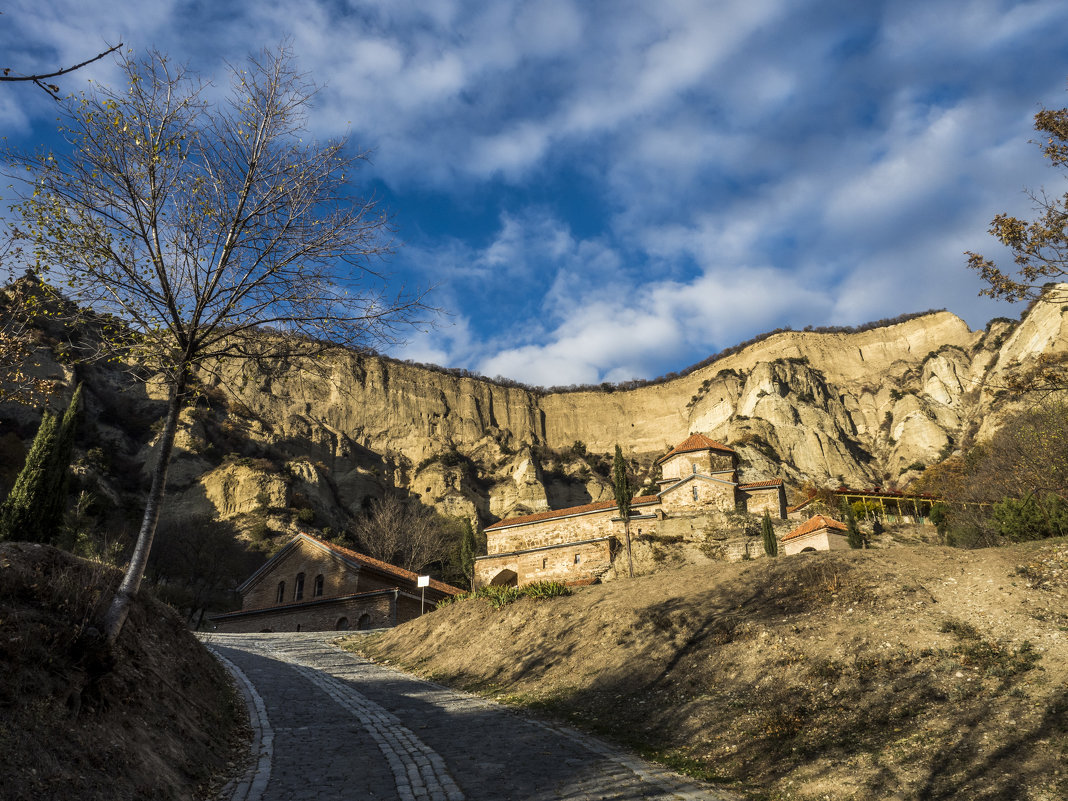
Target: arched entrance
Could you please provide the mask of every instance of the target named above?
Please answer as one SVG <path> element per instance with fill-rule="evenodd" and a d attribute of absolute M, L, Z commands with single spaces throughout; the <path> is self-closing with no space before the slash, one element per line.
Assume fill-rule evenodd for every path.
<path fill-rule="evenodd" d="M 517 573 L 508 569 L 500 571 L 489 583 L 493 586 L 517 586 L 518 578 Z"/>
<path fill-rule="evenodd" d="M 337 630 L 349 630 L 349 621 L 347 617 L 342 617 L 338 619 L 335 628 Z"/>
<path fill-rule="evenodd" d="M 369 614 L 366 613 L 361 615 L 357 622 L 357 630 L 369 630 L 372 626 L 372 620 Z"/>

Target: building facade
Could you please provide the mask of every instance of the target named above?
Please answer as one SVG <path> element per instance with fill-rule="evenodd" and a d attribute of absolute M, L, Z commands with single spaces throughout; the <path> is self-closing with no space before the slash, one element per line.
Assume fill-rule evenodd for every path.
<path fill-rule="evenodd" d="M 815 515 L 808 520 L 785 535 L 781 541 L 783 555 L 792 555 L 805 552 L 833 550 L 845 550 L 850 548 L 847 537 L 848 527 L 839 521 L 822 515 Z"/>
<path fill-rule="evenodd" d="M 475 585 L 520 585 L 542 580 L 559 580 L 572 583 L 593 582 L 609 570 L 621 551 L 623 524 L 614 501 L 606 501 L 507 519 L 486 528 L 487 555 L 475 559 Z M 672 517 L 721 517 L 726 513 L 738 511 L 762 514 L 766 511 L 778 520 L 786 519 L 785 488 L 780 478 L 741 484 L 738 480 L 738 452 L 696 433 L 658 460 L 661 470 L 658 493 L 632 499 L 630 522 L 632 536 L 653 535 Z"/>
<path fill-rule="evenodd" d="M 419 616 L 425 610 L 431 610 L 440 599 L 462 593 L 460 589 L 432 579 L 425 588 L 419 587 L 417 574 L 303 533 L 294 538 L 237 589 L 242 597 L 242 610 L 212 617 L 218 631 L 237 633 L 273 631 L 311 631 L 365 629 L 393 626 Z"/>

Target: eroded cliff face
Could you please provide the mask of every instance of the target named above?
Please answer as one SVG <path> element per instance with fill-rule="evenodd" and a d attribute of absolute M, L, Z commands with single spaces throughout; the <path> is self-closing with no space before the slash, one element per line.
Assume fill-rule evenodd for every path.
<path fill-rule="evenodd" d="M 793 489 L 802 484 L 903 487 L 925 467 L 945 458 L 971 438 L 988 436 L 1011 409 L 1002 388 L 1044 355 L 1068 353 L 1068 316 L 1059 304 L 1039 303 L 1017 324 L 996 320 L 984 331 L 975 331 L 945 311 L 858 333 L 781 332 L 679 379 L 627 391 L 544 394 L 338 349 L 316 364 L 229 362 L 205 380 L 206 400 L 186 414 L 171 473 L 171 499 L 176 506 L 231 517 L 257 509 L 311 508 L 321 525 L 342 526 L 389 486 L 401 488 L 451 516 L 476 517 L 485 523 L 512 515 L 611 498 L 607 466 L 617 442 L 643 478 L 660 455 L 695 431 L 735 446 L 743 457 L 743 480 L 782 476 Z M 111 373 L 88 371 L 91 409 L 100 417 L 99 433 L 147 469 L 153 456 L 151 435 L 125 433 L 112 408 L 121 401 L 136 419 L 162 414 L 162 389 L 152 384 L 135 386 Z M 70 370 L 45 359 L 41 369 L 71 381 Z"/>

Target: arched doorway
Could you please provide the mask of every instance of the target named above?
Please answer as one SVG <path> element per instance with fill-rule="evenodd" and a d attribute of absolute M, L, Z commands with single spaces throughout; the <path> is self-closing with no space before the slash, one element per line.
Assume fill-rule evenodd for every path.
<path fill-rule="evenodd" d="M 370 614 L 366 613 L 360 616 L 357 622 L 357 630 L 369 630 L 372 626 L 372 620 Z"/>
<path fill-rule="evenodd" d="M 335 627 L 336 630 L 349 630 L 349 622 L 348 618 L 343 616 L 337 620 Z"/>
<path fill-rule="evenodd" d="M 493 586 L 517 586 L 518 578 L 517 573 L 508 569 L 500 571 L 489 583 Z"/>
<path fill-rule="evenodd" d="M 812 552 L 816 552 L 817 550 L 816 548 L 809 546 L 809 547 L 802 548 L 801 553 Z"/>

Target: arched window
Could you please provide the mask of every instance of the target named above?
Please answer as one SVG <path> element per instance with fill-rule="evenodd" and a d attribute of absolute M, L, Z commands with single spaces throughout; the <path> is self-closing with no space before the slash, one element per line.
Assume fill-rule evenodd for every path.
<path fill-rule="evenodd" d="M 324 583 L 324 578 L 322 574 L 316 576 L 314 584 L 313 597 L 320 597 L 323 595 Z"/>
<path fill-rule="evenodd" d="M 278 584 L 277 590 L 276 603 L 283 603 L 285 598 L 285 582 L 281 580 Z"/>
<path fill-rule="evenodd" d="M 347 617 L 340 617 L 335 626 L 335 630 L 349 630 L 349 622 Z"/>
<path fill-rule="evenodd" d="M 370 614 L 364 613 L 366 614 L 361 615 L 357 623 L 357 630 L 369 630 L 372 626 L 372 620 Z"/>
<path fill-rule="evenodd" d="M 303 599 L 305 573 L 299 573 L 296 578 L 294 593 L 294 600 L 299 601 Z"/>

